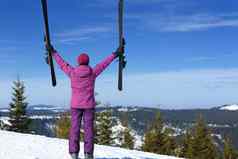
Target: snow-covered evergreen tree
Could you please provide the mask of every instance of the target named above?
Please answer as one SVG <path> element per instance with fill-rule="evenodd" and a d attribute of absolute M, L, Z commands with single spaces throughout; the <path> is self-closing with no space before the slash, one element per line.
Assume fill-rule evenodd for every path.
<path fill-rule="evenodd" d="M 30 120 L 27 115 L 26 112 L 27 107 L 28 103 L 24 100 L 26 100 L 25 94 L 24 96 L 25 91 L 25 87 L 23 81 L 20 81 L 19 77 L 17 80 L 13 82 L 14 86 L 12 87 L 13 89 L 13 93 L 12 101 L 10 104 L 10 118 L 9 120 L 10 124 L 9 129 L 10 131 L 21 132 L 26 133 L 24 132 L 29 132 L 29 128 Z"/>

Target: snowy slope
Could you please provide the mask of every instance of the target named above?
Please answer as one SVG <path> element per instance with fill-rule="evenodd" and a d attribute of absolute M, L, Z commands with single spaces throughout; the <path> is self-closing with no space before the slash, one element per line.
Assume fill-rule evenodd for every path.
<path fill-rule="evenodd" d="M 236 104 L 232 104 L 234 105 L 229 105 L 221 107 L 220 110 L 225 110 L 234 111 L 238 111 L 238 105 Z"/>
<path fill-rule="evenodd" d="M 42 136 L 23 134 L 16 133 L 5 131 L 0 131 L 0 158 L 3 159 L 70 159 L 68 152 L 68 144 L 67 140 L 65 140 L 54 138 L 49 138 Z M 104 146 L 96 145 L 95 148 L 95 159 L 120 159 L 124 158 L 143 159 L 179 159 L 175 157 L 164 156 L 148 153 L 137 151 L 132 151 L 124 149 L 113 147 Z M 83 152 L 80 153 L 80 158 L 83 158 Z M 83 148 L 82 143 L 81 146 Z"/>

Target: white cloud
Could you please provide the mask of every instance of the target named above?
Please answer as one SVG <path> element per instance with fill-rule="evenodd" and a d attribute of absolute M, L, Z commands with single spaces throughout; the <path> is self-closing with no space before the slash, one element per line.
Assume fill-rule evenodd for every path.
<path fill-rule="evenodd" d="M 207 62 L 216 61 L 221 59 L 226 60 L 230 60 L 228 59 L 235 58 L 236 56 L 236 54 L 231 53 L 227 53 L 225 54 L 220 55 L 206 56 L 197 56 L 187 57 L 183 60 L 186 62 Z"/>
<path fill-rule="evenodd" d="M 50 78 L 32 78 L 26 79 L 22 77 L 21 76 L 21 80 L 23 80 L 25 84 L 26 88 L 26 92 L 27 100 L 30 104 L 41 104 L 41 103 L 45 104 L 45 103 L 62 106 L 68 105 L 69 97 L 70 94 L 68 84 L 69 86 L 69 84 L 66 79 L 59 79 L 57 80 L 58 84 L 54 89 L 51 85 L 51 83 Z M 1 104 L 0 102 L 0 107 L 2 106 L 6 107 L 11 100 L 11 96 L 12 89 L 11 87 L 13 86 L 12 81 L 16 80 L 13 77 L 12 79 L 4 80 L 0 80 L 0 98 Z"/>
<path fill-rule="evenodd" d="M 162 108 L 184 108 L 205 107 L 209 107 L 232 103 L 237 103 L 238 96 L 237 92 L 238 88 L 238 68 L 232 69 L 212 69 L 190 70 L 173 71 L 153 73 L 125 74 L 124 85 L 124 89 L 122 93 L 117 90 L 117 75 L 108 75 L 110 74 L 103 75 L 96 81 L 96 90 L 99 94 L 96 98 L 104 103 L 107 103 L 129 105 L 152 106 L 162 105 Z M 50 79 L 35 78 L 33 79 L 24 79 L 26 86 L 28 99 L 31 104 L 37 104 L 41 103 L 46 104 L 50 104 L 64 106 L 68 106 L 70 101 L 70 84 L 68 78 L 58 79 L 58 84 L 56 88 L 51 87 Z M 11 80 L 5 81 L 1 80 L 0 85 L 0 104 L 5 106 L 10 102 L 11 90 Z"/>
<path fill-rule="evenodd" d="M 177 0 L 130 0 L 127 2 L 136 3 L 160 3 L 164 2 L 167 3 L 174 2 Z"/>
<path fill-rule="evenodd" d="M 140 4 L 144 4 L 159 3 L 169 3 L 177 1 L 175 0 L 125 0 L 125 3 Z M 94 0 L 94 4 L 95 2 L 101 4 L 103 3 L 104 4 L 117 4 L 117 1 L 103 0 Z"/>
<path fill-rule="evenodd" d="M 111 85 L 107 85 L 107 89 L 114 88 L 110 90 L 110 94 L 107 94 L 103 88 L 99 85 L 101 94 L 99 94 L 99 98 L 101 95 L 105 101 L 107 99 L 111 100 L 113 99 L 118 103 L 130 104 L 139 105 L 148 105 L 153 106 L 161 104 L 165 107 L 171 106 L 173 108 L 187 108 L 192 106 L 196 107 L 203 106 L 221 105 L 220 104 L 236 102 L 238 95 L 235 93 L 238 88 L 238 69 L 205 69 L 203 70 L 188 70 L 174 71 L 155 73 L 149 73 L 133 75 L 128 75 L 125 79 L 125 91 L 121 94 L 118 93 L 115 88 L 116 86 L 116 79 L 112 80 L 114 81 Z"/>
<path fill-rule="evenodd" d="M 60 43 L 69 44 L 74 44 L 74 43 L 82 41 L 91 39 L 91 37 L 74 37 L 70 38 L 71 37 L 67 38 L 61 39 L 59 41 Z"/>
<path fill-rule="evenodd" d="M 148 29 L 153 30 L 151 31 L 170 32 L 182 32 L 199 31 L 206 30 L 214 28 L 227 27 L 238 27 L 238 13 L 230 12 L 232 13 L 211 14 L 213 13 L 194 13 L 190 15 L 179 15 L 179 13 L 175 14 L 162 13 L 158 13 L 136 14 L 132 14 L 128 16 L 129 18 L 139 21 L 142 25 L 139 26 L 144 26 Z"/>
<path fill-rule="evenodd" d="M 70 30 L 66 31 L 65 31 L 61 33 L 56 34 L 56 37 L 60 37 L 62 38 L 76 36 L 82 36 L 90 34 L 100 33 L 112 31 L 111 30 L 110 28 L 101 26 L 102 27 L 98 26 L 90 26 L 92 27 L 87 27 L 75 29 Z"/>
<path fill-rule="evenodd" d="M 205 30 L 213 28 L 226 27 L 238 27 L 238 19 L 229 20 L 223 19 L 219 19 L 213 18 L 215 19 L 209 19 L 209 17 L 205 17 L 204 19 L 198 19 L 194 20 L 189 18 L 191 17 L 185 17 L 183 20 L 179 21 L 177 21 L 165 24 L 159 24 L 160 26 L 161 31 L 172 32 L 183 32 L 196 31 Z"/>
<path fill-rule="evenodd" d="M 87 40 L 93 38 L 98 37 L 98 34 L 108 33 L 112 32 L 112 28 L 108 25 L 106 26 L 94 26 L 84 27 L 68 30 L 64 31 L 60 33 L 55 34 L 55 37 L 59 38 L 59 41 L 63 43 L 72 43 L 84 40 Z"/>
<path fill-rule="evenodd" d="M 219 59 L 216 57 L 202 56 L 198 56 L 200 57 L 193 57 L 185 59 L 186 62 L 200 62 L 209 61 L 213 61 Z"/>

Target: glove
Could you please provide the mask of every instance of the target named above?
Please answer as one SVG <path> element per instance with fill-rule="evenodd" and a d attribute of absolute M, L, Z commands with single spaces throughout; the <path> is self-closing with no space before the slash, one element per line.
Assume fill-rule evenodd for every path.
<path fill-rule="evenodd" d="M 46 51 L 45 56 L 45 60 L 48 65 L 50 63 L 49 60 L 48 52 L 51 52 L 53 55 L 56 51 L 52 45 L 48 46 L 50 45 L 45 44 Z"/>
<path fill-rule="evenodd" d="M 122 47 L 118 47 L 116 51 L 114 53 L 116 57 L 120 56 L 120 55 L 124 54 L 124 46 Z"/>
<path fill-rule="evenodd" d="M 52 53 L 56 52 L 56 51 L 52 45 L 50 44 L 48 45 L 46 41 L 46 36 L 44 36 L 45 47 L 47 51 L 50 51 Z"/>
<path fill-rule="evenodd" d="M 52 53 L 55 53 L 56 51 L 52 45 L 51 44 L 49 45 L 45 44 L 45 46 L 46 50 Z"/>
<path fill-rule="evenodd" d="M 121 46 L 117 48 L 117 49 L 114 53 L 116 57 L 118 57 L 124 54 L 125 50 L 124 51 L 125 47 L 124 47 L 126 44 L 125 38 L 121 39 L 123 40 Z"/>

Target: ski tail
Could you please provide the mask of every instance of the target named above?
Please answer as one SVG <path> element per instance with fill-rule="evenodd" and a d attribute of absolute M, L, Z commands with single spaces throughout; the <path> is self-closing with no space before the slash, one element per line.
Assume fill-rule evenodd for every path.
<path fill-rule="evenodd" d="M 50 35 L 49 29 L 48 18 L 47 0 L 41 0 L 42 7 L 44 20 L 45 32 L 45 37 L 46 45 L 51 46 Z M 55 87 L 57 83 L 56 81 L 56 77 L 54 67 L 53 59 L 51 50 L 47 50 L 48 52 L 48 58 L 47 56 L 49 63 L 51 75 L 52 85 L 53 86 Z"/>
<path fill-rule="evenodd" d="M 122 91 L 123 87 L 123 69 L 121 63 L 122 63 L 122 59 L 120 57 L 119 59 L 119 67 L 118 80 L 118 90 L 121 91 Z"/>

